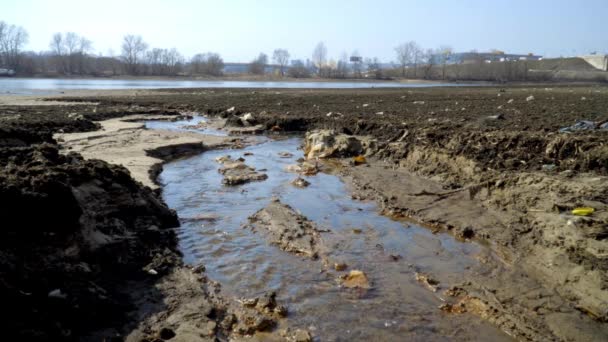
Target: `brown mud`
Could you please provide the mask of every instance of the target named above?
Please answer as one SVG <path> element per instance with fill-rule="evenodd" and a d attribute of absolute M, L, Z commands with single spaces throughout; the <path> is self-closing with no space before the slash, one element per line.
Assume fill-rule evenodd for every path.
<path fill-rule="evenodd" d="M 127 96 L 97 94 L 75 97 L 61 96 L 70 106 L 5 106 L 0 108 L 0 128 L 2 195 L 4 221 L 17 228 L 2 230 L 2 290 L 17 335 L 38 339 L 78 339 L 100 331 L 126 336 L 137 324 L 145 339 L 165 337 L 180 329 L 182 318 L 167 323 L 172 311 L 198 296 L 210 299 L 212 284 L 203 276 L 181 268 L 171 228 L 177 220 L 151 190 L 132 180 L 125 168 L 58 152 L 53 133 L 94 131 L 101 126 L 94 121 L 122 117 L 129 114 L 176 114 L 194 110 L 234 122 L 251 112 L 252 122 L 270 132 L 308 131 L 330 128 L 343 135 L 375 140 L 355 152 L 337 154 L 338 173 L 351 183 L 354 197 L 376 199 L 388 215 L 407 217 L 427 225 L 431 229 L 452 231 L 457 238 L 487 244 L 492 252 L 479 258 L 485 267 L 464 284 L 450 284 L 442 310 L 447 314 L 476 313 L 520 340 L 604 340 L 608 334 L 608 213 L 608 132 L 588 131 L 566 134 L 557 131 L 582 119 L 602 122 L 608 119 L 608 87 L 555 85 L 544 87 L 512 87 L 340 90 L 185 89 L 141 92 Z M 238 328 L 238 318 L 231 324 L 223 324 L 231 305 L 218 304 L 202 321 L 207 325 L 196 326 L 198 337 L 205 328 L 216 337 L 267 329 L 266 323 L 254 324 L 253 330 Z M 143 297 L 156 299 L 157 306 L 141 313 L 142 304 L 120 292 L 132 280 L 150 294 Z M 170 279 L 197 279 L 204 285 L 187 292 L 188 287 L 172 288 Z M 582 206 L 594 207 L 594 214 L 585 218 L 568 214 L 571 209 Z M 365 164 L 355 166 L 350 157 L 366 154 Z M 432 286 L 433 275 L 421 275 L 421 286 Z M 165 261 L 152 268 L 146 266 L 159 258 Z M 54 232 L 55 225 L 65 228 Z"/>

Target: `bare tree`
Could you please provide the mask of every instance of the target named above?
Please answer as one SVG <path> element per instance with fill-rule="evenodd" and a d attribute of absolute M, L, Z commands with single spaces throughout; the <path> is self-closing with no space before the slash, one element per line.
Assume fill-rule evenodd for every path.
<path fill-rule="evenodd" d="M 190 66 L 192 73 L 200 74 L 204 74 L 214 76 L 218 76 L 222 75 L 223 70 L 224 66 L 224 62 L 220 55 L 216 53 L 209 53 L 203 54 L 198 54 L 192 57 Z"/>
<path fill-rule="evenodd" d="M 442 79 L 446 79 L 446 67 L 453 53 L 453 49 L 449 46 L 445 45 L 439 47 L 437 51 L 441 62 L 442 68 Z"/>
<path fill-rule="evenodd" d="M 377 57 L 372 58 L 374 59 L 366 59 L 366 63 L 365 64 L 367 65 L 368 73 L 373 75 L 376 79 L 382 79 L 383 77 L 383 71 L 381 67 L 381 63 Z"/>
<path fill-rule="evenodd" d="M 336 77 L 341 78 L 346 78 L 348 75 L 349 70 L 348 61 L 348 56 L 346 52 L 342 52 L 340 59 L 337 63 Z"/>
<path fill-rule="evenodd" d="M 131 74 L 136 74 L 139 72 L 138 67 L 148 46 L 143 40 L 141 36 L 129 35 L 123 36 L 122 51 L 122 57 L 127 67 L 127 71 Z"/>
<path fill-rule="evenodd" d="M 266 54 L 262 53 L 260 53 L 258 57 L 253 60 L 249 65 L 249 72 L 253 74 L 256 74 L 261 75 L 265 73 L 265 68 L 268 63 L 268 58 Z"/>
<path fill-rule="evenodd" d="M 18 72 L 20 67 L 22 49 L 29 39 L 28 33 L 21 27 L 10 25 L 0 20 L 0 65 Z"/>
<path fill-rule="evenodd" d="M 412 55 L 413 59 L 412 61 L 414 65 L 414 78 L 417 78 L 417 74 L 418 64 L 421 62 L 424 57 L 424 52 L 420 45 L 414 42 L 411 43 L 413 43 L 412 48 Z"/>
<path fill-rule="evenodd" d="M 313 51 L 312 57 L 312 61 L 314 65 L 317 69 L 319 75 L 322 75 L 323 71 L 323 69 L 325 66 L 327 62 L 327 49 L 324 43 L 323 42 L 319 42 Z"/>
<path fill-rule="evenodd" d="M 289 76 L 296 78 L 306 78 L 310 77 L 310 69 L 306 67 L 305 63 L 300 60 L 295 60 L 292 64 L 288 71 Z"/>
<path fill-rule="evenodd" d="M 424 73 L 424 79 L 428 79 L 432 78 L 433 67 L 436 63 L 436 55 L 435 50 L 431 49 L 427 49 L 422 56 L 424 64 L 425 62 Z"/>
<path fill-rule="evenodd" d="M 92 45 L 91 41 L 72 32 L 69 32 L 64 35 L 60 33 L 55 33 L 52 37 L 51 41 L 49 45 L 54 59 L 57 71 L 64 74 L 71 74 L 76 73 L 83 74 L 87 72 L 87 64 L 88 54 L 92 49 Z"/>
<path fill-rule="evenodd" d="M 401 67 L 401 76 L 405 78 L 407 65 L 411 63 L 413 58 L 413 54 L 412 45 L 415 44 L 413 41 L 409 42 L 403 43 L 396 47 L 395 49 L 397 60 Z"/>
<path fill-rule="evenodd" d="M 273 53 L 273 58 L 274 62 L 280 66 L 280 70 L 281 76 L 284 76 L 285 74 L 284 70 L 287 65 L 289 61 L 290 54 L 289 53 L 286 49 L 275 49 Z"/>

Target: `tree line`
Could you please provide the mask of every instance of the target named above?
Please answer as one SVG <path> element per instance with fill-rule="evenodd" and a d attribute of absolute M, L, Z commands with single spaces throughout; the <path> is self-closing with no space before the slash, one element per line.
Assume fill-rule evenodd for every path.
<path fill-rule="evenodd" d="M 116 54 L 111 50 L 107 56 L 93 54 L 93 43 L 88 39 L 73 32 L 52 34 L 48 51 L 34 52 L 23 50 L 29 39 L 27 31 L 21 27 L 0 21 L 0 69 L 12 69 L 19 75 L 70 76 L 75 75 L 98 76 L 117 76 L 124 75 L 147 76 L 195 76 L 199 75 L 222 76 L 226 65 L 220 54 L 214 52 L 200 53 L 187 59 L 175 48 L 150 47 L 141 36 L 127 35 L 122 38 L 120 53 Z M 450 47 L 445 45 L 435 49 L 424 48 L 414 41 L 407 41 L 394 48 L 396 63 L 383 63 L 376 57 L 363 58 L 356 50 L 351 53 L 343 52 L 338 59 L 330 58 L 326 44 L 320 41 L 313 50 L 309 59 L 303 60 L 290 60 L 291 56 L 287 49 L 281 48 L 274 50 L 271 57 L 263 52 L 249 62 L 243 72 L 258 75 L 272 73 L 282 76 L 301 78 L 316 76 L 326 78 L 374 78 L 378 79 L 397 78 L 443 80 L 480 80 L 503 81 L 528 80 L 528 62 L 505 62 L 488 64 L 481 60 L 477 63 L 455 64 L 449 62 L 454 50 Z"/>

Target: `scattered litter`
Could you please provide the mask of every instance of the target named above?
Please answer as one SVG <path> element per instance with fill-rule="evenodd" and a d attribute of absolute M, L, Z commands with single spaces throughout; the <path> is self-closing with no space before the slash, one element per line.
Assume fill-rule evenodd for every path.
<path fill-rule="evenodd" d="M 158 272 L 157 271 L 153 269 L 149 269 L 147 272 L 148 274 L 153 275 L 158 275 Z"/>
<path fill-rule="evenodd" d="M 246 126 L 250 125 L 255 123 L 255 119 L 252 113 L 246 113 L 240 118 L 242 123 Z"/>
<path fill-rule="evenodd" d="M 353 158 L 353 160 L 354 164 L 357 165 L 365 164 L 366 163 L 366 159 L 365 156 L 360 155 Z"/>
<path fill-rule="evenodd" d="M 235 107 L 234 106 L 229 108 L 225 111 L 228 113 L 231 113 L 235 111 Z"/>
<path fill-rule="evenodd" d="M 555 170 L 556 166 L 555 164 L 543 164 L 542 166 L 542 170 L 545 171 L 551 171 Z"/>
<path fill-rule="evenodd" d="M 414 101 L 413 104 L 418 105 L 424 105 L 425 103 L 425 101 Z"/>
<path fill-rule="evenodd" d="M 487 119 L 494 120 L 501 120 L 505 119 L 503 114 L 497 114 L 495 115 L 487 116 Z"/>
<path fill-rule="evenodd" d="M 574 215 L 579 216 L 588 216 L 594 213 L 595 209 L 591 207 L 579 207 L 581 208 L 577 208 L 573 209 L 571 213 Z"/>
<path fill-rule="evenodd" d="M 506 102 L 509 104 L 513 103 L 514 101 L 514 99 L 510 99 Z"/>
<path fill-rule="evenodd" d="M 532 101 L 536 98 L 535 97 L 531 95 L 527 97 L 526 100 L 528 102 Z"/>
<path fill-rule="evenodd" d="M 567 133 L 579 131 L 596 130 L 608 130 L 608 121 L 598 122 L 591 121 L 587 120 L 579 120 L 574 125 L 562 128 L 558 131 L 562 133 Z"/>
<path fill-rule="evenodd" d="M 367 104 L 363 104 L 362 107 L 364 107 L 364 108 L 369 106 L 369 104 L 365 103 Z"/>
<path fill-rule="evenodd" d="M 51 298 L 66 299 L 67 297 L 68 296 L 59 289 L 54 289 L 48 293 L 48 297 Z"/>

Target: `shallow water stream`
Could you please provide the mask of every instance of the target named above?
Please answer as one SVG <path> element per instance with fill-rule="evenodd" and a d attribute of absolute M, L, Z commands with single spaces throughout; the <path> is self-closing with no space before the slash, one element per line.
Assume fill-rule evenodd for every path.
<path fill-rule="evenodd" d="M 473 243 L 460 243 L 448 234 L 432 234 L 428 229 L 380 215 L 374 202 L 352 200 L 345 184 L 336 176 L 322 173 L 306 178 L 312 185 L 302 189 L 289 184 L 297 176 L 284 170 L 287 165 L 293 164 L 304 154 L 298 149 L 302 138 L 291 137 L 278 139 L 260 138 L 262 143 L 239 150 L 208 151 L 200 155 L 166 164 L 159 178 L 166 203 L 178 213 L 181 223 L 179 230 L 180 247 L 187 263 L 204 263 L 210 278 L 221 283 L 224 293 L 238 297 L 255 297 L 271 290 L 277 291 L 279 301 L 288 307 L 289 315 L 286 321 L 290 326 L 305 328 L 321 340 L 358 340 L 369 339 L 374 341 L 419 340 L 474 340 L 497 341 L 511 339 L 495 327 L 473 315 L 449 315 L 438 309 L 447 285 L 465 280 L 468 269 L 478 263 L 476 256 L 482 247 Z M 321 262 L 288 253 L 269 243 L 264 236 L 244 227 L 251 215 L 268 204 L 273 196 L 290 205 L 328 232 L 322 233 L 323 244 L 328 248 L 330 264 L 343 261 L 349 267 L 343 273 L 324 267 Z M 268 180 L 237 186 L 223 186 L 215 158 L 228 154 L 235 158 L 243 156 L 246 164 L 267 170 Z M 335 279 L 353 269 L 365 271 L 374 288 L 365 292 L 341 288 Z M 440 289 L 435 294 L 414 279 L 417 271 L 431 274 L 440 281 Z M 151 128 L 177 128 L 185 123 L 163 123 L 161 127 L 147 126 Z M 278 152 L 290 152 L 293 157 L 281 158 Z"/>

